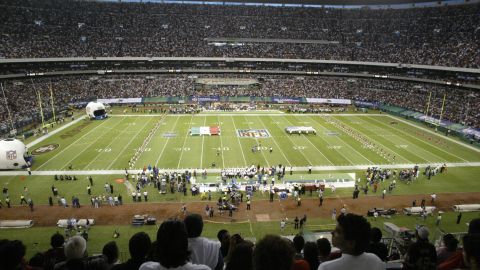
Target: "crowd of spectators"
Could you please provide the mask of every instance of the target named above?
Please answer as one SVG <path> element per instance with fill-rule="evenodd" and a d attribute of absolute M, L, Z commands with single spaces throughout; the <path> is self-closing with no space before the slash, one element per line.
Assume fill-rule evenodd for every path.
<path fill-rule="evenodd" d="M 37 252 L 28 262 L 25 258 L 26 246 L 19 240 L 0 240 L 0 258 L 2 262 L 2 269 L 77 270 L 87 269 L 104 270 L 121 270 L 125 269 L 156 270 L 172 269 L 179 270 L 292 270 L 306 270 L 347 269 L 355 268 L 363 269 L 389 269 L 476 269 L 480 261 L 479 246 L 480 219 L 474 219 L 469 224 L 469 230 L 462 239 L 463 248 L 457 248 L 458 241 L 447 233 L 443 239 L 453 239 L 455 245 L 453 249 L 448 243 L 436 250 L 430 241 L 428 228 L 419 226 L 416 230 L 416 240 L 408 246 L 406 254 L 394 264 L 389 264 L 388 249 L 386 245 L 380 242 L 382 235 L 378 228 L 372 228 L 369 222 L 363 216 L 342 213 L 337 219 L 337 225 L 332 234 L 332 244 L 327 238 L 321 238 L 314 242 L 306 242 L 302 234 L 298 234 L 291 240 L 277 235 L 269 234 L 255 242 L 243 238 L 238 234 L 230 235 L 228 231 L 223 229 L 218 232 L 216 241 L 202 237 L 203 227 L 203 218 L 197 214 L 189 214 L 183 220 L 175 219 L 168 219 L 162 222 L 157 232 L 156 240 L 152 242 L 148 234 L 139 231 L 130 238 L 128 245 L 130 258 L 122 263 L 119 259 L 120 249 L 114 240 L 105 244 L 101 254 L 88 256 L 87 239 L 80 235 L 76 235 L 66 238 L 57 232 L 51 238 L 51 249 L 45 252 Z M 121 236 L 115 231 L 116 238 Z M 444 249 L 451 249 L 447 254 Z"/>
<path fill-rule="evenodd" d="M 90 101 L 99 98 L 116 98 L 167 97 L 227 96 L 274 97 L 294 97 L 351 99 L 357 101 L 377 102 L 401 107 L 415 111 L 425 113 L 430 98 L 428 115 L 439 118 L 441 113 L 442 103 L 445 93 L 446 99 L 443 114 L 443 119 L 477 128 L 480 127 L 480 114 L 476 108 L 480 108 L 480 95 L 476 92 L 452 87 L 401 81 L 328 77 L 303 77 L 266 75 L 261 77 L 244 75 L 235 78 L 248 78 L 255 79 L 258 83 L 245 86 L 199 86 L 193 78 L 183 75 L 131 76 L 85 77 L 61 77 L 49 79 L 39 79 L 27 81 L 16 81 L 3 84 L 7 102 L 15 127 L 19 128 L 30 123 L 39 122 L 40 118 L 37 90 L 40 94 L 44 115 L 48 116 L 52 114 L 50 88 L 52 89 L 56 112 L 64 110 L 70 105 L 82 101 Z M 7 106 L 0 106 L 0 129 L 2 133 L 11 128 L 7 112 Z M 230 78 L 235 75 L 214 75 L 218 78 Z M 213 75 L 199 75 L 199 77 L 212 77 Z"/>
<path fill-rule="evenodd" d="M 0 6 L 3 11 L 0 15 L 0 57 L 9 58 L 130 56 L 223 57 L 297 58 L 403 63 L 478 68 L 480 64 L 480 4 L 424 8 L 371 10 L 367 9 L 350 10 L 346 9 L 279 7 L 225 6 L 136 3 L 124 3 L 50 0 L 46 1 L 11 1 L 1 0 Z M 236 38 L 250 39 L 221 46 L 214 45 L 212 39 L 232 40 Z M 282 39 L 297 40 L 294 42 L 286 42 Z"/>

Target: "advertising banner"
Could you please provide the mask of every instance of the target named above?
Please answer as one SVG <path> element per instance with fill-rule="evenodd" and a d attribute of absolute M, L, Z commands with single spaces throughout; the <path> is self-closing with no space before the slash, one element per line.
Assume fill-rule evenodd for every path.
<path fill-rule="evenodd" d="M 294 104 L 299 103 L 301 102 L 301 98 L 285 98 L 273 97 L 272 100 L 274 103 L 287 104 Z"/>
<path fill-rule="evenodd" d="M 112 99 L 97 99 L 97 102 L 105 104 L 125 104 L 138 103 L 142 103 L 142 98 L 116 98 Z"/>
<path fill-rule="evenodd" d="M 351 100 L 349 99 L 334 99 L 316 98 L 306 98 L 307 103 L 326 104 L 340 104 L 349 105 L 351 104 Z"/>
<path fill-rule="evenodd" d="M 192 101 L 197 102 L 218 102 L 220 101 L 220 97 L 218 96 L 200 96 L 196 97 L 192 97 Z"/>

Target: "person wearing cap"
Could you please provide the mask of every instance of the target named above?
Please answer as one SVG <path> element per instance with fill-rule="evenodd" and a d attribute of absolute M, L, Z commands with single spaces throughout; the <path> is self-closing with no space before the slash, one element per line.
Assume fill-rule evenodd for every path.
<path fill-rule="evenodd" d="M 437 254 L 434 245 L 430 243 L 428 239 L 429 235 L 429 231 L 427 227 L 422 226 L 416 229 L 416 237 L 417 241 L 411 245 L 408 249 L 403 265 L 403 269 L 422 269 L 426 270 L 430 269 L 435 270 L 437 266 Z"/>

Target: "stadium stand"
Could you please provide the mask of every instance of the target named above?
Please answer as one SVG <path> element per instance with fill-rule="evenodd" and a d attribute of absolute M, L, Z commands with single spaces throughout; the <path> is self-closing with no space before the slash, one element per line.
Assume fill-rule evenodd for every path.
<path fill-rule="evenodd" d="M 326 59 L 435 65 L 478 68 L 480 64 L 479 46 L 480 28 L 478 17 L 480 4 L 447 7 L 395 10 L 361 10 L 256 7 L 240 6 L 221 6 L 115 3 L 49 0 L 45 1 L 0 1 L 3 12 L 1 16 L 0 58 L 17 58 L 103 56 L 200 56 Z M 230 46 L 223 46 L 226 40 L 234 41 Z"/>
<path fill-rule="evenodd" d="M 228 87 L 217 89 L 215 93 L 210 89 L 199 89 L 194 87 L 194 79 L 185 75 L 173 75 L 139 76 L 124 76 L 93 77 L 79 76 L 73 80 L 69 77 L 59 77 L 47 79 L 37 79 L 33 81 L 24 80 L 14 81 L 4 83 L 5 91 L 11 112 L 17 128 L 37 122 L 40 118 L 35 89 L 43 90 L 48 93 L 42 94 L 42 104 L 50 104 L 50 96 L 47 91 L 53 89 L 57 112 L 65 109 L 77 102 L 85 102 L 101 98 L 134 98 L 168 96 L 180 97 L 207 96 L 214 94 L 219 96 L 271 97 L 304 97 L 350 99 L 358 101 L 378 102 L 392 105 L 415 111 L 424 112 L 430 91 L 432 93 L 431 106 L 429 114 L 438 118 L 441 112 L 442 98 L 446 92 L 447 98 L 443 118 L 453 122 L 476 128 L 480 127 L 480 115 L 478 110 L 471 109 L 480 107 L 480 96 L 478 92 L 471 90 L 456 89 L 448 86 L 436 86 L 424 83 L 385 80 L 363 79 L 354 79 L 331 77 L 309 77 L 301 78 L 289 76 L 262 76 L 262 83 L 253 87 L 244 87 L 240 88 Z M 0 111 L 0 130 L 6 131 L 9 124 L 5 106 L 1 106 Z M 52 108 L 48 106 L 44 106 L 44 113 L 48 116 Z M 258 76 L 244 76 L 234 75 L 239 78 L 258 78 Z M 228 77 L 232 75 L 215 75 L 215 77 Z M 199 77 L 207 77 L 213 75 L 199 75 Z M 27 111 L 23 108 L 32 108 Z"/>

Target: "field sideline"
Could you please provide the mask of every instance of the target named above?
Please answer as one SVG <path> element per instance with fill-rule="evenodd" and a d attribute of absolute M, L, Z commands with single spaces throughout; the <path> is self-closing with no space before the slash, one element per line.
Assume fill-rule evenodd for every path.
<path fill-rule="evenodd" d="M 479 166 L 480 158 L 480 150 L 415 125 L 401 119 L 382 114 L 309 115 L 300 114 L 233 114 L 167 115 L 162 120 L 160 115 L 117 115 L 104 121 L 81 121 L 29 148 L 33 150 L 51 144 L 59 144 L 58 149 L 35 156 L 33 171 L 67 171 L 71 164 L 74 171 L 106 171 L 117 173 L 125 168 L 138 170 L 148 165 L 156 165 L 163 169 L 208 169 L 215 173 L 221 168 L 235 168 L 258 164 L 262 166 L 285 165 L 295 171 L 305 170 L 310 164 L 318 170 L 333 170 L 358 169 L 379 165 L 399 167 L 406 167 L 415 164 L 431 164 L 448 163 L 454 166 Z M 221 136 L 189 136 L 190 127 L 207 126 L 220 125 Z M 317 135 L 287 135 L 284 129 L 288 126 L 303 126 L 313 126 L 317 131 Z M 129 167 L 128 163 L 158 121 L 160 126 L 142 152 L 134 166 Z M 239 137 L 237 133 L 238 129 L 266 130 L 271 135 L 267 138 L 251 138 Z M 252 146 L 261 144 L 262 151 L 252 153 Z M 268 151 L 272 147 L 272 154 Z M 217 166 L 212 168 L 213 162 Z"/>

